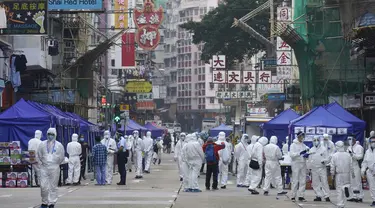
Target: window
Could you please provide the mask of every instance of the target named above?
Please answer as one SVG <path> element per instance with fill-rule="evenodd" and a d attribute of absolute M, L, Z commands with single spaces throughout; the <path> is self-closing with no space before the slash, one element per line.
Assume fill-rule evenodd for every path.
<path fill-rule="evenodd" d="M 115 67 L 115 59 L 111 59 L 111 66 L 114 67 Z"/>
<path fill-rule="evenodd" d="M 205 74 L 205 68 L 202 68 L 202 73 Z"/>
<path fill-rule="evenodd" d="M 213 104 L 214 104 L 215 98 L 210 98 L 210 103 Z"/>
<path fill-rule="evenodd" d="M 118 69 L 111 69 L 111 75 L 118 75 Z"/>
<path fill-rule="evenodd" d="M 199 9 L 197 8 L 194 9 L 194 14 L 197 15 L 199 15 Z"/>
<path fill-rule="evenodd" d="M 197 75 L 197 68 L 194 69 L 194 74 Z"/>

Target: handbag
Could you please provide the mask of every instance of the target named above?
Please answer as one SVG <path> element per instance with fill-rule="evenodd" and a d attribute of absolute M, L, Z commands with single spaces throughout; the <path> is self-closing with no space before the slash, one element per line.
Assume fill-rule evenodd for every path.
<path fill-rule="evenodd" d="M 260 167 L 258 161 L 252 159 L 249 164 L 249 167 L 255 170 L 258 170 Z"/>

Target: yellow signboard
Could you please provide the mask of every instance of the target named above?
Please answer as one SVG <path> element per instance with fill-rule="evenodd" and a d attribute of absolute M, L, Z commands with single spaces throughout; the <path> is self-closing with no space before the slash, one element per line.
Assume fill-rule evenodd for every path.
<path fill-rule="evenodd" d="M 129 111 L 130 108 L 128 104 L 120 104 L 120 111 Z"/>
<path fill-rule="evenodd" d="M 125 91 L 131 93 L 147 93 L 152 92 L 152 86 L 151 82 L 143 81 L 128 81 L 125 87 Z"/>
<path fill-rule="evenodd" d="M 128 0 L 114 0 L 115 2 L 114 6 L 115 14 L 115 29 L 121 29 L 128 28 Z"/>

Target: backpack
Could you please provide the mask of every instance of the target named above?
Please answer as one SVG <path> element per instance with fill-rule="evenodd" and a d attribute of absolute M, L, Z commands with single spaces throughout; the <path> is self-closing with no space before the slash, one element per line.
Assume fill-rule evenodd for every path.
<path fill-rule="evenodd" d="M 214 150 L 214 144 L 211 144 L 207 145 L 205 153 L 205 158 L 207 163 L 217 163 L 217 158 L 215 157 Z"/>

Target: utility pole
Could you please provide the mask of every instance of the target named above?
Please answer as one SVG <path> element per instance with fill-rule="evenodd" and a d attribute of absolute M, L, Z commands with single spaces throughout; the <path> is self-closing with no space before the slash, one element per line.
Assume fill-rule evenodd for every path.
<path fill-rule="evenodd" d="M 105 90 L 106 100 L 105 117 L 105 129 L 108 129 L 109 119 L 109 110 L 108 101 L 111 105 L 111 96 L 109 96 L 109 92 L 108 87 L 109 87 L 108 82 L 108 75 L 109 71 L 108 64 L 108 57 L 109 59 L 108 53 L 108 49 L 105 54 L 104 68 Z M 105 23 L 107 26 L 108 21 L 108 17 L 107 10 L 104 14 Z M 105 33 L 105 37 L 108 37 L 108 31 L 106 28 Z M 109 8 L 109 5 L 105 5 L 108 6 L 105 8 Z"/>

